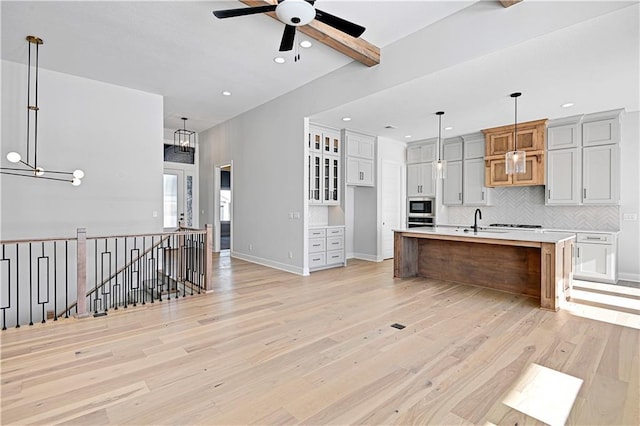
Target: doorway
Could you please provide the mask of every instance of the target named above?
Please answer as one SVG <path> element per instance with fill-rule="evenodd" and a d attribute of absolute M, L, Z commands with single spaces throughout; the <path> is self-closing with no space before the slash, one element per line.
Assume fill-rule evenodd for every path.
<path fill-rule="evenodd" d="M 197 208 L 196 201 L 193 195 L 197 189 L 193 171 L 174 168 L 164 168 L 163 177 L 163 227 L 165 231 L 172 231 L 181 226 L 191 228 L 197 226 L 196 222 L 194 218 L 194 213 Z"/>
<path fill-rule="evenodd" d="M 231 173 L 231 165 L 226 165 L 221 167 L 220 168 L 220 189 L 219 198 L 220 202 L 219 206 L 220 228 L 220 250 L 231 250 L 231 231 L 232 209 Z"/>
<path fill-rule="evenodd" d="M 404 173 L 403 165 L 399 163 L 388 161 L 382 161 L 381 168 L 381 220 L 382 224 L 381 229 L 381 251 L 383 259 L 394 258 L 394 229 L 399 229 L 403 227 L 403 216 L 404 196 L 403 191 L 398 189 L 404 187 L 404 183 L 403 179 Z"/>

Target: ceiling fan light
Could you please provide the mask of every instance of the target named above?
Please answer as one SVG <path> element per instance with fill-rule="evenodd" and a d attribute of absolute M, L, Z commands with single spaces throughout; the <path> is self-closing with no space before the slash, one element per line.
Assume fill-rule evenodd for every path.
<path fill-rule="evenodd" d="M 72 174 L 74 178 L 82 179 L 85 175 L 86 174 L 82 171 L 84 170 L 76 169 Z"/>
<path fill-rule="evenodd" d="M 73 186 L 77 186 L 81 185 L 81 179 L 79 178 L 74 177 L 71 182 L 71 183 Z"/>
<path fill-rule="evenodd" d="M 312 21 L 315 18 L 316 14 L 315 8 L 309 3 L 304 0 L 284 0 L 276 7 L 276 14 L 279 20 L 286 24 L 294 26 L 300 26 L 305 25 Z"/>
<path fill-rule="evenodd" d="M 19 153 L 15 152 L 9 152 L 6 157 L 9 162 L 14 163 L 20 162 L 21 158 L 21 156 Z"/>
<path fill-rule="evenodd" d="M 43 176 L 45 172 L 43 168 L 41 167 L 36 167 L 34 170 L 35 177 L 36 176 Z"/>

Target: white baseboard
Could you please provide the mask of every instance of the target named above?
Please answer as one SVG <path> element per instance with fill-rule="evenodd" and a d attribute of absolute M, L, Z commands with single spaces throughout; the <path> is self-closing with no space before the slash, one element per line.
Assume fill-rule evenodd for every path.
<path fill-rule="evenodd" d="M 619 272 L 618 277 L 619 280 L 630 281 L 636 282 L 640 282 L 640 274 L 626 273 Z"/>
<path fill-rule="evenodd" d="M 352 253 L 350 257 L 348 258 L 353 258 L 361 260 L 376 262 L 380 262 L 381 260 L 375 255 L 359 253 Z"/>
<path fill-rule="evenodd" d="M 261 265 L 288 272 L 305 276 L 310 274 L 308 268 L 302 268 L 258 257 L 250 255 L 233 251 L 231 253 L 231 257 L 236 258 Z"/>

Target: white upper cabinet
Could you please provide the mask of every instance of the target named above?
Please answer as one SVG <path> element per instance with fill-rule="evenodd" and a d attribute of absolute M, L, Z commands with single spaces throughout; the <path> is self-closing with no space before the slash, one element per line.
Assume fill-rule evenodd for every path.
<path fill-rule="evenodd" d="M 620 179 L 619 160 L 620 121 L 622 110 L 615 110 L 581 116 L 575 116 L 549 121 L 547 131 L 546 192 L 545 201 L 546 205 L 619 204 Z"/>
<path fill-rule="evenodd" d="M 431 197 L 435 196 L 435 182 L 432 175 L 433 173 L 433 165 L 432 162 L 412 164 L 407 165 L 407 197 Z"/>
<path fill-rule="evenodd" d="M 552 150 L 562 149 L 579 148 L 581 145 L 581 128 L 582 116 L 575 116 L 563 119 L 550 121 L 547 130 L 547 148 L 550 152 Z"/>
<path fill-rule="evenodd" d="M 442 180 L 443 190 L 443 205 L 462 205 L 463 201 L 463 165 L 462 161 L 448 161 L 447 166 L 446 178 Z M 460 157 L 462 156 L 462 152 L 460 152 Z"/>
<path fill-rule="evenodd" d="M 620 141 L 620 122 L 622 110 L 614 110 L 600 113 L 585 115 L 583 119 L 582 128 L 582 144 L 584 147 L 610 144 L 618 144 Z"/>
<path fill-rule="evenodd" d="M 547 185 L 546 204 L 551 205 L 578 205 L 581 200 L 580 187 L 581 173 L 580 149 L 575 148 L 571 149 L 564 149 L 549 151 L 547 157 Z"/>
<path fill-rule="evenodd" d="M 412 144 L 407 147 L 407 164 L 423 163 L 435 161 L 437 156 L 436 147 L 436 140 L 432 140 L 425 142 L 420 142 Z"/>
<path fill-rule="evenodd" d="M 474 158 L 464 160 L 463 175 L 463 201 L 464 205 L 475 206 L 489 205 L 492 188 L 488 188 L 484 185 L 485 181 L 485 164 L 483 158 Z"/>
<path fill-rule="evenodd" d="M 464 159 L 469 159 L 484 158 L 485 152 L 485 140 L 484 135 L 480 132 L 477 133 L 463 136 L 464 146 Z"/>
<path fill-rule="evenodd" d="M 443 141 L 443 153 L 442 158 L 447 161 L 461 161 L 463 158 L 463 139 L 460 137 L 453 138 L 447 139 Z"/>
<path fill-rule="evenodd" d="M 336 205 L 340 204 L 341 159 L 340 155 L 341 149 L 341 136 L 338 130 L 325 127 L 314 124 L 310 124 L 307 142 L 309 150 L 308 157 L 308 186 L 309 188 L 308 199 L 309 204 L 315 204 Z"/>
<path fill-rule="evenodd" d="M 371 136 L 354 133 L 350 131 L 345 131 L 345 136 L 347 148 L 347 155 L 351 157 L 357 157 L 374 160 L 375 152 L 375 138 Z"/>
<path fill-rule="evenodd" d="M 343 135 L 346 146 L 346 184 L 354 186 L 375 186 L 374 171 L 375 147 L 375 137 L 358 133 L 348 130 L 344 130 Z"/>

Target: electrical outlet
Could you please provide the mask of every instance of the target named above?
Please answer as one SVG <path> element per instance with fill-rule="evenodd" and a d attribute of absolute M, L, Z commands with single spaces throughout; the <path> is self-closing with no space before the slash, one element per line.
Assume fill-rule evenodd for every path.
<path fill-rule="evenodd" d="M 623 214 L 623 220 L 626 221 L 637 221 L 638 219 L 638 214 L 636 213 L 627 213 Z"/>
<path fill-rule="evenodd" d="M 252 251 L 253 250 L 253 246 L 254 245 L 250 244 L 248 246 L 249 251 Z"/>
<path fill-rule="evenodd" d="M 294 212 L 289 212 L 288 214 L 288 218 L 290 219 L 294 219 Z"/>
<path fill-rule="evenodd" d="M 288 254 L 289 259 L 293 259 L 293 252 L 291 251 L 289 251 Z"/>
<path fill-rule="evenodd" d="M 293 218 L 296 219 L 300 219 L 300 212 L 293 212 Z"/>

